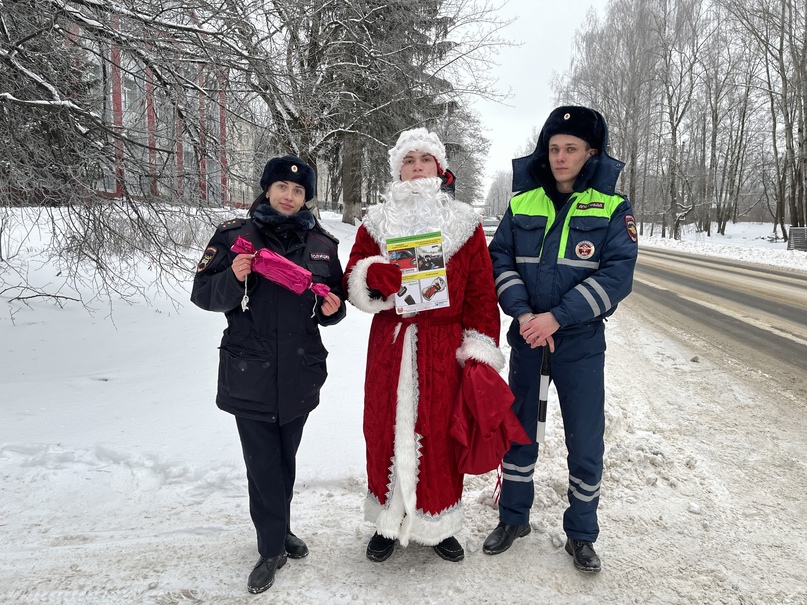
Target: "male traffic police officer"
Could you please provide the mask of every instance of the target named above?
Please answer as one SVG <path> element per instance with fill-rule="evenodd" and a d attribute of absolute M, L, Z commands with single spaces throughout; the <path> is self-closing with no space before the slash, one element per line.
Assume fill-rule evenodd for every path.
<path fill-rule="evenodd" d="M 551 350 L 551 378 L 558 392 L 568 451 L 568 506 L 563 519 L 567 552 L 572 555 L 575 567 L 584 572 L 600 572 L 601 563 L 593 547 L 599 532 L 597 517 L 604 448 L 604 321 L 630 292 L 637 253 L 637 232 L 629 201 L 615 192 L 616 180 L 624 164 L 607 155 L 607 126 L 601 114 L 587 107 L 567 106 L 553 109 L 540 134 L 534 153 L 513 161 L 513 198 L 489 247 L 500 306 L 513 319 L 507 338 L 511 347 L 509 379 L 515 398 L 513 408 L 529 434 L 536 434 L 541 359 L 544 346 Z M 503 459 L 503 473 L 499 509 L 500 524 L 485 540 L 483 552 L 493 555 L 506 551 L 516 539 L 530 533 L 529 514 L 533 499 L 533 475 L 539 444 L 522 445 L 514 443 Z"/>

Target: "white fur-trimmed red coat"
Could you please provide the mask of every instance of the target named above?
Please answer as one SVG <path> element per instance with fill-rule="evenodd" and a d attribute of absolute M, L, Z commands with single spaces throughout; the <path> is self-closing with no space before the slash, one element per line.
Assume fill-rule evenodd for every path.
<path fill-rule="evenodd" d="M 408 319 L 396 314 L 393 304 L 394 294 L 385 300 L 372 297 L 366 283 L 368 266 L 375 262 L 388 262 L 383 253 L 385 240 L 369 213 L 356 235 L 343 283 L 349 301 L 362 310 L 375 314 L 370 331 L 365 382 L 364 430 L 367 456 L 368 491 L 364 518 L 376 524 L 378 532 L 405 545 L 411 540 L 430 546 L 459 533 L 463 522 L 462 496 L 463 476 L 457 469 L 454 441 L 448 434 L 464 360 L 472 358 L 491 365 L 499 372 L 504 366 L 504 357 L 498 347 L 500 319 L 490 257 L 479 218 L 468 205 L 451 201 L 451 221 L 447 221 L 449 246 L 445 251 L 450 307 L 422 312 Z"/>

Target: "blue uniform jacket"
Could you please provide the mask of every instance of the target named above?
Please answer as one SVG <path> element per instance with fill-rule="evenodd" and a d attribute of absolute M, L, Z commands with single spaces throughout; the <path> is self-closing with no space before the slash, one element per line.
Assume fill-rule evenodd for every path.
<path fill-rule="evenodd" d="M 631 292 L 633 274 L 638 250 L 635 224 L 630 203 L 621 195 L 603 193 L 591 187 L 573 194 L 557 212 L 553 203 L 542 186 L 513 197 L 489 248 L 499 302 L 504 312 L 515 318 L 525 313 L 551 312 L 560 326 L 559 335 L 583 331 L 615 312 L 618 303 Z"/>

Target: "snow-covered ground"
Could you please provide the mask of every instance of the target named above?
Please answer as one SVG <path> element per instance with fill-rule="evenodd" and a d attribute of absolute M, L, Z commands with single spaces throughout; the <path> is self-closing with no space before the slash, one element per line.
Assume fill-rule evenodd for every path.
<path fill-rule="evenodd" d="M 457 565 L 443 561 L 429 548 L 411 545 L 380 565 L 366 560 L 364 550 L 373 528 L 363 521 L 364 445 L 361 429 L 363 373 L 369 317 L 352 307 L 343 323 L 323 330 L 331 370 L 319 407 L 310 417 L 299 454 L 293 529 L 310 544 L 311 556 L 280 569 L 275 586 L 259 597 L 246 593 L 246 578 L 257 556 L 248 508 L 245 477 L 233 418 L 214 407 L 217 348 L 225 318 L 155 297 L 150 304 L 114 305 L 113 322 L 73 304 L 62 308 L 34 301 L 23 308 L 0 297 L 5 309 L 0 315 L 0 603 L 109 605 L 152 604 L 320 603 L 787 604 L 807 603 L 803 564 L 807 544 L 804 445 L 800 412 L 779 402 L 752 375 L 743 383 L 709 357 L 693 361 L 693 352 L 620 309 L 608 324 L 606 469 L 601 500 L 601 536 L 597 544 L 604 572 L 591 578 L 576 571 L 564 550 L 561 523 L 567 481 L 560 414 L 551 391 L 547 443 L 538 462 L 532 534 L 498 557 L 483 555 L 480 545 L 498 520 L 490 501 L 496 473 L 466 479 L 466 524 L 459 538 L 466 545 L 466 559 Z M 642 246 L 668 247 L 807 270 L 807 255 L 766 241 L 771 225 L 731 226 L 727 237 L 706 239 L 688 232 L 683 243 L 644 238 Z M 340 254 L 346 260 L 356 230 L 326 212 L 324 222 L 341 239 Z M 45 265 L 35 269 L 50 281 L 56 279 Z"/>

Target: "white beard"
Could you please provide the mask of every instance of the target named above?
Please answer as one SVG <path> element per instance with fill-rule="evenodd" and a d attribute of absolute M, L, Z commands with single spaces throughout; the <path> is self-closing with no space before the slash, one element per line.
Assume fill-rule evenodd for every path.
<path fill-rule="evenodd" d="M 450 198 L 440 191 L 441 179 L 435 177 L 404 181 L 394 181 L 390 184 L 384 197 L 385 203 L 381 206 L 378 224 L 379 230 L 387 238 L 398 237 L 441 230 L 446 203 Z"/>
<path fill-rule="evenodd" d="M 480 218 L 468 204 L 455 201 L 450 195 L 441 190 L 442 180 L 438 176 L 407 181 L 394 181 L 390 184 L 384 197 L 385 203 L 370 207 L 364 220 L 364 225 L 380 247 L 382 254 L 386 254 L 386 240 L 394 238 L 438 231 L 442 232 L 444 256 L 446 260 L 463 245 L 471 235 L 479 222 Z"/>

